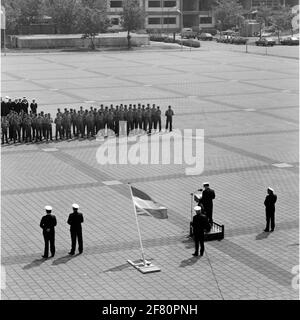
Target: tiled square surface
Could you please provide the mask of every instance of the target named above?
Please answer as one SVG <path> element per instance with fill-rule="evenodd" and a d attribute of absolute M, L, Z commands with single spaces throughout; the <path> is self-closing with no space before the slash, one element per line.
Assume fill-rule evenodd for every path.
<path fill-rule="evenodd" d="M 60 53 L 43 55 L 19 54 L 2 56 L 2 96 L 36 98 L 40 109 L 55 114 L 57 108 L 74 107 L 115 103 L 155 103 L 163 109 L 172 104 L 175 112 L 174 129 L 205 129 L 204 172 L 201 176 L 185 176 L 185 165 L 165 165 L 147 166 L 119 165 L 102 167 L 97 163 L 96 152 L 102 142 L 92 140 L 52 142 L 48 144 L 5 146 L 1 149 L 1 224 L 2 262 L 6 271 L 6 289 L 1 291 L 2 299 L 259 299 L 299 299 L 298 293 L 291 285 L 293 267 L 299 263 L 299 234 L 298 211 L 299 207 L 298 160 L 298 123 L 295 116 L 298 103 L 297 87 L 298 60 L 279 57 L 247 54 L 241 51 L 223 51 L 217 48 L 209 50 L 149 52 L 99 53 L 92 54 L 74 53 Z M 216 193 L 214 204 L 214 220 L 225 225 L 225 240 L 206 243 L 206 254 L 200 259 L 193 258 L 194 244 L 188 237 L 191 214 L 191 194 L 207 179 Z M 128 259 L 135 260 L 141 257 L 135 219 L 127 180 L 168 209 L 168 220 L 160 220 L 144 215 L 138 216 L 146 257 L 162 270 L 158 273 L 143 275 L 127 263 Z M 52 206 L 58 221 L 56 229 L 56 255 L 53 259 L 41 260 L 43 241 L 39 223 L 47 204 Z M 69 228 L 66 221 L 73 202 L 78 203 L 85 219 L 83 226 L 84 255 L 71 257 L 66 254 L 70 248 Z M 265 226 L 264 200 L 267 186 L 272 186 L 278 196 L 275 232 L 270 234 L 262 232 Z M 278 91 L 281 81 L 286 92 Z M 58 149 L 54 152 L 44 152 L 43 149 Z M 293 117 L 287 115 L 292 107 Z M 287 168 L 282 163 L 294 165 Z"/>

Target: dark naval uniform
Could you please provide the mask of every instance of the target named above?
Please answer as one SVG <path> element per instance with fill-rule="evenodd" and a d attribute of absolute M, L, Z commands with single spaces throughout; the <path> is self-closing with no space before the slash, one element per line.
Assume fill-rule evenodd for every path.
<path fill-rule="evenodd" d="M 166 130 L 168 130 L 168 127 L 170 132 L 172 131 L 172 121 L 174 113 L 172 109 L 171 110 L 171 106 L 170 105 L 168 109 L 165 113 L 166 119 Z"/>
<path fill-rule="evenodd" d="M 41 218 L 40 226 L 43 230 L 43 234 L 45 245 L 43 258 L 48 258 L 49 244 L 50 241 L 50 246 L 51 256 L 53 257 L 55 254 L 55 227 L 57 223 L 55 215 L 49 213 Z"/>
<path fill-rule="evenodd" d="M 68 254 L 74 255 L 76 248 L 76 241 L 78 238 L 78 247 L 79 253 L 83 253 L 83 245 L 82 232 L 82 228 L 81 224 L 84 222 L 83 215 L 83 214 L 78 212 L 78 210 L 73 207 L 74 211 L 74 212 L 69 215 L 67 222 L 70 226 L 71 240 L 71 250 Z"/>
<path fill-rule="evenodd" d="M 212 219 L 213 213 L 213 199 L 215 199 L 215 193 L 213 189 L 211 189 L 208 187 L 202 191 L 202 197 L 199 202 L 199 205 L 202 204 L 204 208 L 205 212 L 206 216 L 207 215 L 209 221 L 212 225 L 213 221 L 213 217 Z"/>
<path fill-rule="evenodd" d="M 194 239 L 195 243 L 195 251 L 194 256 L 198 256 L 199 252 L 199 243 L 200 245 L 200 256 L 202 256 L 204 252 L 205 248 L 204 243 L 204 232 L 210 230 L 210 226 L 208 221 L 207 216 L 202 213 L 200 208 L 199 211 L 197 209 L 197 213 L 193 218 L 193 223 L 192 221 Z"/>
<path fill-rule="evenodd" d="M 275 204 L 277 200 L 277 195 L 273 193 L 273 189 L 268 188 L 268 194 L 266 197 L 264 202 L 266 215 L 266 227 L 264 231 L 268 232 L 269 231 L 270 223 L 271 225 L 271 231 L 274 231 L 275 225 Z"/>

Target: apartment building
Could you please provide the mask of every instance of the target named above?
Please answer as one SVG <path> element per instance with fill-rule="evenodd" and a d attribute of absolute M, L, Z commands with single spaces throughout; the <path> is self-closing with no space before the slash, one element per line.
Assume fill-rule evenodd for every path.
<path fill-rule="evenodd" d="M 212 9 L 212 0 L 138 0 L 145 9 L 146 14 L 145 21 L 145 29 L 152 31 L 173 32 L 181 30 L 181 28 L 190 27 L 205 29 L 213 28 L 215 23 L 214 21 Z M 112 29 L 120 29 L 120 13 L 122 10 L 122 0 L 111 0 L 107 2 L 107 6 L 108 16 L 113 26 Z"/>
<path fill-rule="evenodd" d="M 288 6 L 294 6 L 299 4 L 299 0 L 241 0 L 241 2 L 244 8 L 247 9 L 251 9 L 259 7 L 261 5 L 267 6 L 267 7 L 271 8 L 275 8 L 279 6 L 279 5 Z"/>

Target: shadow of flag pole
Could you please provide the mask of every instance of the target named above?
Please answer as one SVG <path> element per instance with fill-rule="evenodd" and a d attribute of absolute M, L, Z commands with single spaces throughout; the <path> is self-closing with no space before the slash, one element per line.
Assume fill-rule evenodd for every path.
<path fill-rule="evenodd" d="M 146 260 L 145 258 L 141 235 L 138 219 L 137 215 L 136 206 L 133 197 L 132 188 L 129 182 L 128 184 L 134 209 L 134 211 L 137 227 L 139 238 L 140 245 L 141 249 L 142 258 L 142 262 L 134 262 L 130 260 L 127 260 L 127 262 L 133 266 L 138 270 L 143 273 L 148 273 L 161 271 L 159 267 L 154 266 L 151 262 Z"/>

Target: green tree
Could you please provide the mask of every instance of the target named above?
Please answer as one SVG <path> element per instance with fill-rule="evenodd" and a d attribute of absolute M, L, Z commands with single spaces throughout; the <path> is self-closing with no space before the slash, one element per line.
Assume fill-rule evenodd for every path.
<path fill-rule="evenodd" d="M 5 8 L 6 14 L 6 30 L 7 34 L 17 34 L 18 32 L 19 16 L 21 15 L 21 11 L 19 6 L 18 5 L 18 1 L 12 0 L 3 0 L 2 3 L 2 4 Z"/>
<path fill-rule="evenodd" d="M 292 10 L 293 9 L 288 6 L 284 6 L 286 7 L 281 7 L 279 10 L 274 13 L 272 20 L 273 24 L 276 28 L 278 35 L 278 39 L 279 41 L 280 32 L 285 31 L 289 31 L 293 34 L 294 29 L 292 23 L 293 19 L 297 14 L 297 13 L 292 11 Z"/>
<path fill-rule="evenodd" d="M 218 23 L 218 28 L 222 31 L 229 29 L 236 26 L 236 25 L 240 25 L 243 19 L 242 12 L 243 14 L 243 8 L 241 4 L 240 4 L 238 0 L 216 0 L 215 3 L 214 10 L 215 18 Z"/>
<path fill-rule="evenodd" d="M 106 11 L 107 6 L 107 2 L 110 0 L 81 0 L 81 3 L 83 7 L 86 7 L 93 8 Z"/>
<path fill-rule="evenodd" d="M 2 3 L 6 10 L 6 17 L 7 31 L 9 34 L 13 34 L 18 33 L 19 26 L 25 25 L 29 25 L 38 21 L 38 20 L 43 14 L 43 0 L 3 0 Z"/>
<path fill-rule="evenodd" d="M 128 49 L 130 49 L 131 45 L 131 39 L 130 32 L 143 28 L 145 19 L 145 13 L 144 8 L 141 7 L 138 0 L 123 0 L 123 10 L 121 14 L 121 22 L 120 20 L 121 25 L 126 32 L 127 30 Z"/>
<path fill-rule="evenodd" d="M 80 9 L 78 29 L 84 35 L 81 37 L 90 39 L 91 43 L 90 44 L 91 49 L 94 50 L 95 48 L 95 37 L 101 32 L 105 32 L 107 29 L 109 25 L 109 20 L 108 20 L 106 15 L 106 11 L 102 10 L 100 10 L 94 7 L 89 7 L 87 6 Z"/>
<path fill-rule="evenodd" d="M 266 26 L 272 25 L 273 19 L 274 11 L 271 7 L 267 7 L 263 2 L 260 6 L 257 7 L 257 16 L 256 20 L 260 23 L 260 36 L 261 38 L 262 28 L 264 27 L 268 27 Z"/>
<path fill-rule="evenodd" d="M 71 33 L 77 31 L 78 20 L 80 12 L 81 6 L 81 0 L 46 0 L 46 13 L 52 17 L 53 21 L 56 25 L 59 33 Z"/>

